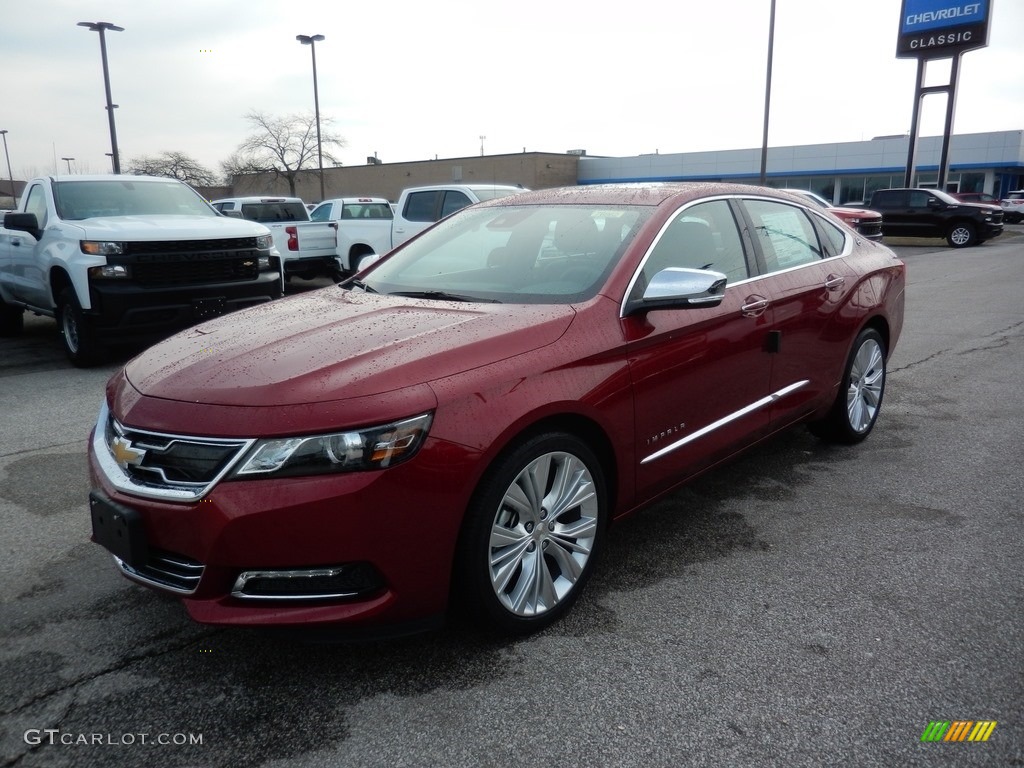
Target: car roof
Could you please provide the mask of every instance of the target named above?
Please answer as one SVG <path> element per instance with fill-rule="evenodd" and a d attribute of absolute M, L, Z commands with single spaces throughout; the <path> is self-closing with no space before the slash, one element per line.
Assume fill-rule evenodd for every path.
<path fill-rule="evenodd" d="M 274 196 L 267 195 L 265 196 L 255 196 L 237 197 L 221 198 L 211 201 L 213 203 L 232 202 L 247 203 L 272 202 L 296 202 L 304 204 L 301 198 L 296 197 Z"/>
<path fill-rule="evenodd" d="M 780 194 L 780 190 L 749 185 L 720 182 L 635 182 L 628 183 L 602 184 L 552 188 L 521 192 L 513 196 L 485 202 L 481 206 L 490 206 L 517 204 L 536 205 L 540 204 L 589 205 L 638 205 L 656 207 L 671 198 L 677 198 L 679 202 L 718 195 L 767 195 L 789 200 L 793 198 Z"/>

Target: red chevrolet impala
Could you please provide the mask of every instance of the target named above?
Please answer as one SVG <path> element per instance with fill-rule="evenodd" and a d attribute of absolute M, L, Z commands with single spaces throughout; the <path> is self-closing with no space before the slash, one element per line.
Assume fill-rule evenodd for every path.
<path fill-rule="evenodd" d="M 887 360 L 901 333 L 906 268 L 888 248 L 857 238 L 814 205 L 768 189 L 721 184 L 643 184 L 574 187 L 529 192 L 477 205 L 454 214 L 344 284 L 264 305 L 198 325 L 144 352 L 110 380 L 89 448 L 93 539 L 113 553 L 117 568 L 131 580 L 180 596 L 194 620 L 221 625 L 330 625 L 398 632 L 438 623 L 455 594 L 480 618 L 507 633 L 536 630 L 562 615 L 579 595 L 611 524 L 778 430 L 803 422 L 822 438 L 855 444 L 870 434 L 882 406 Z"/>

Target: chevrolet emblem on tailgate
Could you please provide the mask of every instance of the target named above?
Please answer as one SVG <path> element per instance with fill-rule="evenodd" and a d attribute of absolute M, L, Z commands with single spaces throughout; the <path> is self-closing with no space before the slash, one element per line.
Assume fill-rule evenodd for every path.
<path fill-rule="evenodd" d="M 120 436 L 115 436 L 109 446 L 112 454 L 116 462 L 122 469 L 126 469 L 129 464 L 138 466 L 141 463 L 147 451 L 132 449 L 130 441 Z"/>

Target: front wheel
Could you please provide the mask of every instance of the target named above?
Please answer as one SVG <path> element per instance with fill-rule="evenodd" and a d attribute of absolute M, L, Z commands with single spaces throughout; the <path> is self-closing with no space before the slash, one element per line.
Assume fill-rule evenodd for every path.
<path fill-rule="evenodd" d="M 976 235 L 974 227 L 968 223 L 964 222 L 952 225 L 947 234 L 947 241 L 949 245 L 955 248 L 961 248 L 970 246 L 975 244 Z"/>
<path fill-rule="evenodd" d="M 56 310 L 57 318 L 65 351 L 70 361 L 77 367 L 87 367 L 101 362 L 105 355 L 105 349 L 99 342 L 97 334 L 90 320 L 84 313 L 73 290 L 67 287 L 59 294 Z"/>
<path fill-rule="evenodd" d="M 846 366 L 838 395 L 829 414 L 822 420 L 809 425 L 811 432 L 822 439 L 845 444 L 855 444 L 865 439 L 872 430 L 879 414 L 883 398 L 886 378 L 886 353 L 884 341 L 876 329 L 863 329 L 856 339 Z"/>
<path fill-rule="evenodd" d="M 529 439 L 496 461 L 482 482 L 469 509 L 460 542 L 456 572 L 457 585 L 474 615 L 481 616 L 494 628 L 507 633 L 524 633 L 542 629 L 563 615 L 577 599 L 590 572 L 595 555 L 603 539 L 608 502 L 602 466 L 585 442 L 567 433 L 547 433 Z"/>

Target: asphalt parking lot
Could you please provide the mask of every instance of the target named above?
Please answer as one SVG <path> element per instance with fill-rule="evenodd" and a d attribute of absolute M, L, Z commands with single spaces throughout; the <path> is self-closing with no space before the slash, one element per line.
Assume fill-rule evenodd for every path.
<path fill-rule="evenodd" d="M 883 411 L 873 436 L 855 448 L 829 447 L 794 429 L 612 529 L 607 547 L 585 594 L 566 620 L 533 637 L 498 641 L 458 622 L 432 635 L 365 644 L 323 644 L 255 631 L 213 629 L 190 623 L 178 603 L 123 580 L 89 534 L 84 446 L 107 380 L 118 364 L 78 371 L 64 361 L 52 320 L 32 319 L 23 338 L 0 340 L 0 764 L 4 766 L 615 766 L 1024 765 L 1024 577 L 1021 570 L 1024 428 L 1019 386 L 1024 377 L 1024 315 L 1018 294 L 1024 282 L 1024 226 L 1010 226 L 1002 237 L 974 249 L 952 250 L 939 241 L 901 241 L 895 246 L 910 269 L 906 324 L 891 363 Z M 931 721 L 996 721 L 986 743 L 923 743 L 921 737 Z"/>

